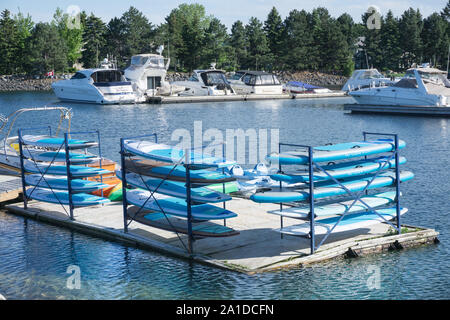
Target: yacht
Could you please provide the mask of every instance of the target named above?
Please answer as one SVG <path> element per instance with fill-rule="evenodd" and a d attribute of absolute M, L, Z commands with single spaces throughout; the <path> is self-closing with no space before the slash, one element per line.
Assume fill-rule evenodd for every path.
<path fill-rule="evenodd" d="M 450 82 L 447 78 L 447 73 L 438 69 L 429 67 L 423 68 L 414 68 L 408 69 L 404 77 L 390 87 L 372 87 L 348 92 L 359 104 L 376 105 L 390 105 L 413 106 L 442 106 L 446 107 L 450 106 Z"/>
<path fill-rule="evenodd" d="M 124 72 L 126 79 L 132 83 L 133 89 L 138 97 L 139 100 L 145 100 L 145 96 L 166 96 L 175 95 L 185 90 L 186 89 L 182 86 L 171 85 L 165 80 L 168 68 L 170 64 L 170 59 L 166 59 L 161 55 L 162 51 L 161 46 L 158 50 L 158 54 L 142 54 L 136 55 L 131 58 L 131 64 Z"/>
<path fill-rule="evenodd" d="M 276 75 L 269 73 L 261 71 L 236 71 L 232 77 L 228 79 L 232 87 L 237 94 L 283 94 L 283 88 L 281 84 Z"/>
<path fill-rule="evenodd" d="M 372 86 L 387 86 L 391 85 L 395 83 L 395 81 L 382 75 L 377 69 L 360 69 L 354 71 L 352 75 L 344 85 L 341 90 L 347 92 L 351 91 L 358 90 Z"/>
<path fill-rule="evenodd" d="M 120 70 L 119 70 L 106 59 L 105 59 L 99 68 L 81 70 L 75 73 L 70 79 L 57 81 L 52 84 L 52 88 L 55 94 L 60 100 L 67 101 L 71 101 L 87 103 L 104 104 L 134 103 L 136 100 L 136 96 L 133 90 L 131 82 L 125 80 Z"/>
<path fill-rule="evenodd" d="M 203 70 L 194 70 L 190 78 L 186 81 L 178 81 L 172 82 L 172 85 L 182 86 L 186 87 L 184 91 L 179 93 L 179 96 L 199 96 L 222 95 L 234 95 L 235 92 L 226 78 L 224 70 L 217 70 L 213 64 L 211 69 Z"/>

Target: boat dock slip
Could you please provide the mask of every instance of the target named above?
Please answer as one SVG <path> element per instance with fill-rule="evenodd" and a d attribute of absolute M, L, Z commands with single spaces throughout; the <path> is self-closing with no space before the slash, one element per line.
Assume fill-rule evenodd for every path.
<path fill-rule="evenodd" d="M 19 198 L 19 197 L 22 192 L 22 188 L 21 179 L 17 177 L 13 176 L 4 175 L 0 175 L 0 204 L 7 201 L 13 200 Z"/>
<path fill-rule="evenodd" d="M 289 99 L 300 99 L 319 98 L 342 97 L 346 95 L 346 93 L 342 91 L 333 91 L 326 93 L 313 93 L 291 94 L 260 94 L 238 95 L 194 96 L 147 96 L 147 102 L 150 103 L 160 104 L 179 103 L 211 102 L 238 101 L 270 100 Z"/>
<path fill-rule="evenodd" d="M 450 107 L 419 106 L 395 106 L 373 105 L 349 104 L 345 104 L 343 109 L 352 113 L 373 113 L 390 114 L 405 115 L 422 116 L 445 117 L 450 117 Z"/>
<path fill-rule="evenodd" d="M 193 244 L 194 253 L 191 257 L 184 246 L 187 246 L 187 235 L 159 229 L 132 221 L 128 228 L 128 233 L 123 233 L 123 210 L 121 202 L 108 204 L 101 206 L 78 208 L 75 212 L 75 220 L 70 220 L 60 205 L 32 201 L 28 201 L 28 209 L 23 209 L 23 203 L 12 204 L 5 206 L 9 212 L 95 236 L 137 247 L 153 250 L 183 258 L 191 258 L 195 261 L 217 267 L 247 273 L 261 272 L 290 267 L 305 265 L 340 257 L 350 257 L 388 250 L 392 250 L 436 242 L 438 233 L 431 229 L 403 225 L 409 232 L 398 234 L 389 231 L 390 225 L 379 223 L 365 228 L 346 232 L 332 233 L 326 242 L 314 254 L 310 255 L 310 239 L 286 235 L 282 236 L 272 229 L 280 228 L 280 217 L 266 212 L 280 208 L 278 204 L 259 204 L 243 198 L 235 198 L 227 203 L 227 209 L 239 213 L 237 217 L 227 220 L 227 226 L 240 233 L 230 237 L 207 238 L 197 239 Z M 284 226 L 298 224 L 299 220 L 284 218 Z M 321 236 L 316 234 L 316 240 L 320 242 Z M 222 221 L 210 222 L 223 225 Z"/>

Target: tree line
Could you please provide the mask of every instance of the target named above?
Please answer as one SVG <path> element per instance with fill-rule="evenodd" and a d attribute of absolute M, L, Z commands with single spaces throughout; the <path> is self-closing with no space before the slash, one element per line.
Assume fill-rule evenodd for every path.
<path fill-rule="evenodd" d="M 213 61 L 218 68 L 229 70 L 247 69 L 271 71 L 276 70 L 298 71 L 305 70 L 337 73 L 348 75 L 356 68 L 374 67 L 383 70 L 401 71 L 415 63 L 430 62 L 437 67 L 446 68 L 450 41 L 450 0 L 444 9 L 424 18 L 418 9 L 409 8 L 399 17 L 394 17 L 392 10 L 379 17 L 379 28 L 367 28 L 368 20 L 372 18 L 370 11 L 362 15 L 362 22 L 355 22 L 349 14 L 345 13 L 336 18 L 332 17 L 326 8 L 321 7 L 308 11 L 294 9 L 283 19 L 274 6 L 264 22 L 252 16 L 247 23 L 235 21 L 230 30 L 217 18 L 206 14 L 205 8 L 199 4 L 182 4 L 171 11 L 162 24 L 155 26 L 136 7 L 131 7 L 119 17 L 115 17 L 107 23 L 92 13 L 81 12 L 79 16 L 73 17 L 57 8 L 51 22 L 33 22 L 32 17 L 21 13 L 14 15 L 7 9 L 3 10 L 0 17 L 0 74 L 44 74 L 49 71 L 62 72 L 74 71 L 74 66 L 81 65 L 85 68 L 97 67 L 100 61 L 108 55 L 115 56 L 121 69 L 126 67 L 132 55 L 154 52 L 159 45 L 164 44 L 163 56 L 171 58 L 171 70 L 190 71 L 197 68 L 208 68 Z"/>

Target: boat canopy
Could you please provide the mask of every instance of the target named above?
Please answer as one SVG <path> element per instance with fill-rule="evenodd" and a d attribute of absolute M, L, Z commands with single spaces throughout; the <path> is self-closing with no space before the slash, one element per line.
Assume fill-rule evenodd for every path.
<path fill-rule="evenodd" d="M 228 82 L 223 72 L 218 70 L 214 70 L 212 71 L 205 71 L 200 74 L 201 77 L 205 85 L 209 86 L 221 84 L 228 84 Z"/>
<path fill-rule="evenodd" d="M 143 54 L 141 55 L 137 55 L 132 57 L 131 60 L 131 66 L 142 66 L 147 65 L 148 67 L 165 69 L 165 65 L 163 56 L 152 54 Z"/>
<path fill-rule="evenodd" d="M 405 78 L 407 77 L 403 78 L 393 85 L 393 87 L 406 88 L 418 88 L 418 86 L 417 82 L 415 78 Z"/>
<path fill-rule="evenodd" d="M 322 89 L 323 87 L 316 86 L 306 83 L 299 81 L 290 81 L 285 85 L 290 86 L 292 86 L 306 89 L 310 90 L 315 89 Z"/>
<path fill-rule="evenodd" d="M 93 82 L 97 83 L 122 82 L 122 75 L 120 71 L 118 70 L 100 70 L 93 73 L 92 72 L 91 78 L 95 81 Z"/>
<path fill-rule="evenodd" d="M 386 78 L 376 69 L 362 69 L 360 70 L 356 70 L 352 75 L 350 79 L 354 80 L 375 79 Z"/>
<path fill-rule="evenodd" d="M 245 71 L 245 75 L 242 77 L 242 81 L 247 85 L 253 86 L 266 85 L 281 85 L 280 81 L 278 79 L 275 75 L 261 71 Z"/>

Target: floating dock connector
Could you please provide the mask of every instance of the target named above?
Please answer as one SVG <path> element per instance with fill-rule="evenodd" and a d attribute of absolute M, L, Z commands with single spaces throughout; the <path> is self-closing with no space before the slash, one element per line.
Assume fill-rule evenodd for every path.
<path fill-rule="evenodd" d="M 450 117 L 450 107 L 423 106 L 395 106 L 373 105 L 349 104 L 345 104 L 343 109 L 352 113 L 392 114 L 398 115 L 417 116 L 447 117 Z"/>

